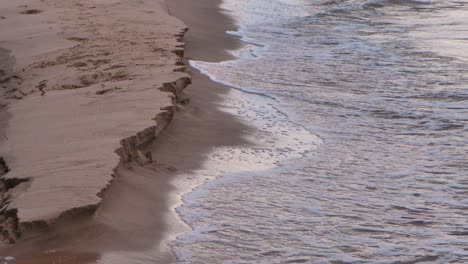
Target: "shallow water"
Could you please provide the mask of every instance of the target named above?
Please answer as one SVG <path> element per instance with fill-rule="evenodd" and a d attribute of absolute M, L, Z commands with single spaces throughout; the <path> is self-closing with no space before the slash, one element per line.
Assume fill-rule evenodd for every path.
<path fill-rule="evenodd" d="M 248 45 L 233 53 L 239 59 L 220 63 L 191 62 L 215 80 L 236 88 L 226 99 L 226 109 L 258 129 L 258 134 L 249 136 L 256 146 L 214 150 L 210 162 L 198 173 L 220 178 L 203 185 L 184 197 L 185 204 L 177 210 L 194 231 L 181 236 L 173 245 L 180 263 L 468 263 L 468 162 L 468 1 L 354 0 L 317 1 L 303 0 L 226 0 L 222 6 L 239 22 L 239 31 L 229 33 L 239 35 Z"/>

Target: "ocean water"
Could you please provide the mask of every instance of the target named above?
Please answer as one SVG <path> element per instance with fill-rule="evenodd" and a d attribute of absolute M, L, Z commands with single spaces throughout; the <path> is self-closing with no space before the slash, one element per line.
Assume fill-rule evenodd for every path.
<path fill-rule="evenodd" d="M 227 33 L 240 36 L 247 45 L 233 52 L 237 59 L 219 63 L 191 61 L 192 66 L 232 88 L 225 100 L 224 108 L 257 129 L 256 133 L 248 136 L 253 145 L 214 150 L 204 168 L 196 173 L 209 181 L 183 197 L 184 204 L 176 209 L 182 218 L 193 230 L 180 236 L 172 245 L 180 263 L 468 263 L 468 1 L 458 0 L 225 0 L 222 6 L 238 23 L 239 31 Z"/>

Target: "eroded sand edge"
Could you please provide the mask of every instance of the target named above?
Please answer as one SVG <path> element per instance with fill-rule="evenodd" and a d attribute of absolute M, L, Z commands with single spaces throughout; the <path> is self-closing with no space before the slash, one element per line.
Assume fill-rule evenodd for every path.
<path fill-rule="evenodd" d="M 101 198 L 113 178 L 114 170 L 120 162 L 148 163 L 158 158 L 140 151 L 149 143 L 169 124 L 177 105 L 189 102 L 182 90 L 191 82 L 188 75 L 184 73 L 182 36 L 186 29 L 184 24 L 168 14 L 163 1 L 88 0 L 84 1 L 27 0 L 0 4 L 1 55 L 5 58 L 0 75 L 1 120 L 0 135 L 0 185 L 1 201 L 0 224 L 3 242 L 13 243 L 29 230 L 47 227 L 61 219 L 85 212 L 93 212 L 101 202 Z"/>

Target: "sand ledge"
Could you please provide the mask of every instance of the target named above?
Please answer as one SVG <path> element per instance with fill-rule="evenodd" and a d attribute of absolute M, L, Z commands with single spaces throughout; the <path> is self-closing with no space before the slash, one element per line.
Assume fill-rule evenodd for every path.
<path fill-rule="evenodd" d="M 4 186 L 0 224 L 4 242 L 13 244 L 23 233 L 39 228 L 46 228 L 63 218 L 93 212 L 99 205 L 103 194 L 113 179 L 113 172 L 120 162 L 135 162 L 141 165 L 152 162 L 154 158 L 142 152 L 143 148 L 160 134 L 170 122 L 178 105 L 189 102 L 182 90 L 191 82 L 189 76 L 181 71 L 183 50 L 181 42 L 186 29 L 182 22 L 167 14 L 163 1 L 143 1 L 132 3 L 123 0 L 99 1 L 49 1 L 27 0 L 23 4 L 1 3 L 0 15 L 7 17 L 0 28 L 8 40 L 0 45 L 11 51 L 16 61 L 6 81 L 2 81 L 3 89 L 0 97 L 11 116 L 4 132 L 7 138 L 2 141 L 0 152 L 3 161 L 0 170 L 1 181 Z M 2 29 L 9 27 L 8 23 L 22 25 L 13 30 Z M 27 13 L 31 7 L 42 12 Z"/>

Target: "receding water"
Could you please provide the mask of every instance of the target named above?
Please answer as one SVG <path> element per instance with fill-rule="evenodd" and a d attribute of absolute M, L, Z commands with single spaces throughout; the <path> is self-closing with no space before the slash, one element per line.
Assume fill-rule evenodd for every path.
<path fill-rule="evenodd" d="M 256 147 L 214 151 L 210 156 L 211 164 L 199 173 L 221 176 L 184 197 L 185 203 L 177 210 L 194 231 L 183 235 L 173 244 L 180 263 L 468 263 L 468 1 L 364 0 L 226 0 L 222 6 L 238 21 L 239 31 L 229 33 L 240 35 L 247 45 L 234 53 L 239 59 L 220 63 L 191 62 L 215 80 L 235 88 L 226 99 L 226 109 L 258 129 L 258 133 L 249 137 Z"/>

